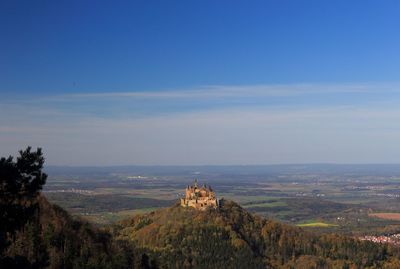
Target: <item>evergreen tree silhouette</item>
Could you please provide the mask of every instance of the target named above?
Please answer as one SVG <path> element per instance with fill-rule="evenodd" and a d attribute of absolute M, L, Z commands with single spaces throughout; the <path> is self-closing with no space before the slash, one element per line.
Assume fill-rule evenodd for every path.
<path fill-rule="evenodd" d="M 28 147 L 24 150 L 19 150 L 19 156 L 16 160 L 11 156 L 7 158 L 3 157 L 0 160 L 0 260 L 2 259 L 4 250 L 9 243 L 7 238 L 12 238 L 18 230 L 20 230 L 35 213 L 38 205 L 36 199 L 39 193 L 46 181 L 47 175 L 42 172 L 44 159 L 41 148 L 39 148 L 35 151 L 31 151 L 31 147 Z"/>

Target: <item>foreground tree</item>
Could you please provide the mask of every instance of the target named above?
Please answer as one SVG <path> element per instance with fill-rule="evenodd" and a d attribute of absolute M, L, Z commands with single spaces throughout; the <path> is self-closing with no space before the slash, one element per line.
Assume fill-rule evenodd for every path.
<path fill-rule="evenodd" d="M 44 159 L 41 148 L 39 148 L 35 151 L 31 151 L 31 146 L 26 149 L 19 151 L 20 156 L 15 160 L 11 156 L 7 158 L 2 157 L 0 160 L 0 261 L 3 257 L 3 253 L 9 242 L 6 238 L 12 238 L 26 223 L 35 213 L 38 206 L 37 197 L 46 181 L 47 175 L 42 172 Z"/>

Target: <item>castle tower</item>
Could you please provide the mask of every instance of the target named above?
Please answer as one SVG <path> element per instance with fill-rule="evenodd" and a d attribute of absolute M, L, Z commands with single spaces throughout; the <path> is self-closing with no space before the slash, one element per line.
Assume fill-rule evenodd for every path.
<path fill-rule="evenodd" d="M 199 189 L 197 179 L 195 179 L 193 185 L 186 188 L 185 193 L 185 198 L 181 198 L 181 207 L 192 207 L 199 210 L 205 210 L 208 208 L 216 208 L 219 206 L 219 202 L 215 195 L 215 193 L 210 186 L 206 186 L 205 184 Z"/>

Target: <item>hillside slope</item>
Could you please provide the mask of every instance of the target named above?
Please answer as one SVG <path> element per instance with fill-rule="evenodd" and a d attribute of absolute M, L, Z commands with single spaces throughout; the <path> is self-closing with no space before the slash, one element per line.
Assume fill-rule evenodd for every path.
<path fill-rule="evenodd" d="M 89 223 L 72 217 L 64 210 L 57 206 L 49 203 L 42 195 L 37 196 L 38 207 L 36 212 L 29 220 L 20 231 L 17 232 L 13 238 L 9 238 L 11 243 L 7 248 L 5 252 L 5 256 L 0 261 L 0 268 L 122 268 L 148 268 L 146 256 L 142 253 L 134 248 L 132 244 L 128 245 L 121 242 L 114 241 L 109 233 L 100 230 L 94 227 Z"/>
<path fill-rule="evenodd" d="M 133 217 L 114 226 L 112 231 L 118 239 L 131 241 L 147 250 L 150 256 L 157 261 L 159 268 L 398 268 L 399 262 L 391 249 L 384 245 L 378 245 L 368 242 L 361 242 L 351 238 L 335 235 L 318 236 L 298 228 L 263 219 L 249 213 L 234 202 L 224 201 L 220 209 L 215 210 L 199 211 L 189 208 L 183 208 L 178 205 L 146 214 Z"/>

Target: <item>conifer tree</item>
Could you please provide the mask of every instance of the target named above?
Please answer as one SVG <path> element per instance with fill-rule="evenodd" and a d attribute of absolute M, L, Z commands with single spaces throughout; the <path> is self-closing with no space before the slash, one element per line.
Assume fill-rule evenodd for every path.
<path fill-rule="evenodd" d="M 11 156 L 7 158 L 3 157 L 0 160 L 0 260 L 4 250 L 8 246 L 7 237 L 12 237 L 18 230 L 22 228 L 25 224 L 32 216 L 37 208 L 37 196 L 45 183 L 47 178 L 46 174 L 42 172 L 44 159 L 41 148 L 39 148 L 35 151 L 31 151 L 31 147 L 27 147 L 27 149 L 19 151 L 19 157 L 15 160 Z"/>

